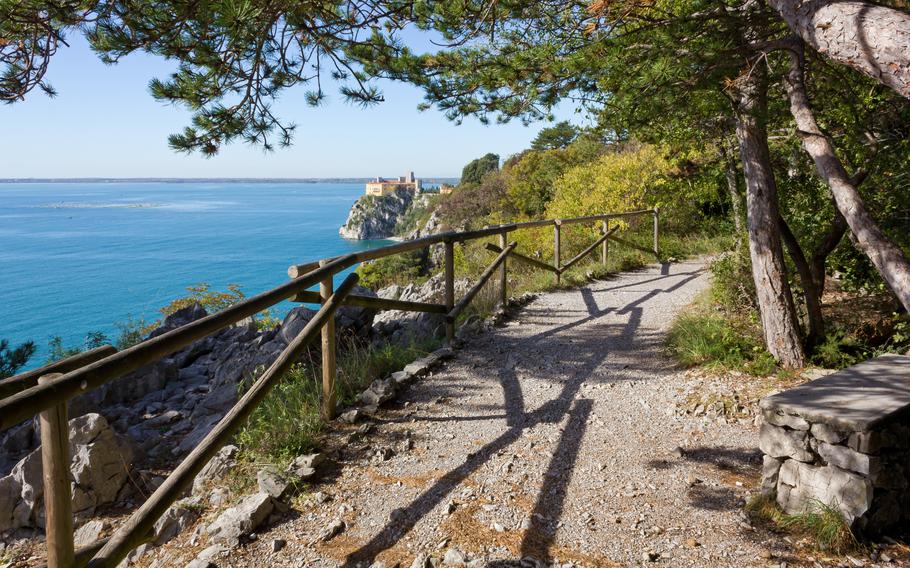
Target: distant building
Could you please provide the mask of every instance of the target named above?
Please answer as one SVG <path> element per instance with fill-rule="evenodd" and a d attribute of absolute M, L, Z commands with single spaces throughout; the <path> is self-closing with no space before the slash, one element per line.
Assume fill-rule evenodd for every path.
<path fill-rule="evenodd" d="M 374 180 L 366 184 L 366 195 L 376 196 L 379 197 L 388 195 L 399 189 L 404 189 L 413 191 L 418 194 L 422 189 L 422 183 L 420 179 L 416 179 L 412 170 L 407 176 L 402 176 L 394 180 L 388 180 L 378 177 Z"/>
<path fill-rule="evenodd" d="M 442 195 L 448 195 L 452 193 L 454 191 L 455 187 L 452 185 L 444 183 L 442 183 L 439 187 L 439 193 Z"/>

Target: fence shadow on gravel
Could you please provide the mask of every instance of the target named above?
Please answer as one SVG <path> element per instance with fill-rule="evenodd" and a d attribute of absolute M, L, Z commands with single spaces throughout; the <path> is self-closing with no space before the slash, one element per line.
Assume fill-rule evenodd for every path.
<path fill-rule="evenodd" d="M 571 371 L 556 396 L 534 409 L 528 409 L 516 367 L 521 363 L 509 360 L 497 372 L 508 429 L 469 455 L 464 463 L 447 472 L 419 495 L 367 542 L 347 557 L 343 567 L 350 568 L 372 562 L 379 553 L 393 546 L 424 517 L 445 500 L 464 481 L 503 450 L 520 439 L 526 430 L 545 423 L 553 424 L 568 419 L 550 459 L 530 517 L 533 526 L 523 534 L 518 557 L 530 556 L 543 560 L 549 558 L 557 527 L 563 514 L 568 489 L 594 402 L 579 396 L 582 385 L 593 378 L 609 357 L 634 359 L 647 373 L 657 374 L 668 370 L 657 357 L 664 345 L 658 333 L 642 333 L 640 327 L 646 303 L 660 294 L 673 292 L 698 277 L 702 271 L 673 274 L 667 267 L 663 276 L 645 282 L 682 278 L 666 288 L 648 289 L 622 306 L 599 307 L 588 287 L 579 290 L 588 309 L 577 313 L 576 319 L 537 335 L 512 339 L 501 335 L 496 339 L 502 353 L 509 354 L 518 350 L 518 342 L 526 349 L 536 343 L 550 342 L 550 349 L 563 345 L 562 358 Z M 629 315 L 624 324 L 581 327 L 609 313 Z M 491 420 L 503 417 L 498 413 L 494 415 L 463 416 L 452 420 Z M 524 313 L 532 320 L 537 316 L 532 304 Z M 516 566 L 516 562 L 507 561 L 492 563 L 491 566 Z M 561 311 L 563 319 L 574 316 L 575 312 Z"/>

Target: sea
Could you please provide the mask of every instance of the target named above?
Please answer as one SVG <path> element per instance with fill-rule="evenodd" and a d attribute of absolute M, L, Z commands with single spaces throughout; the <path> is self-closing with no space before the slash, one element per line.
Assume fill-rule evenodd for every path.
<path fill-rule="evenodd" d="M 14 345 L 33 340 L 38 350 L 29 363 L 29 369 L 46 363 L 51 338 L 60 337 L 65 347 L 81 347 L 88 332 L 101 332 L 114 341 L 119 334 L 118 322 L 159 319 L 159 310 L 175 298 L 187 295 L 186 287 L 207 282 L 213 290 L 226 290 L 229 284 L 237 284 L 248 297 L 287 281 L 289 265 L 385 245 L 390 241 L 354 241 L 341 238 L 338 232 L 355 200 L 364 192 L 363 182 L 135 181 L 84 181 L 76 182 L 0 182 L 0 337 Z M 272 312 L 281 317 L 294 305 L 286 301 Z"/>

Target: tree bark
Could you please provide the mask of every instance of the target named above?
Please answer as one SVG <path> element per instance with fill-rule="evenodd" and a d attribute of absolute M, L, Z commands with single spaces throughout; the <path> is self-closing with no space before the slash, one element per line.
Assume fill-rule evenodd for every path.
<path fill-rule="evenodd" d="M 780 217 L 777 200 L 777 189 L 771 166 L 767 138 L 766 122 L 767 110 L 767 77 L 765 67 L 760 64 L 753 66 L 740 81 L 736 98 L 736 131 L 745 178 L 750 257 L 765 341 L 767 348 L 783 367 L 798 368 L 805 365 L 806 359 L 801 340 L 792 294 L 787 280 L 778 224 Z"/>
<path fill-rule="evenodd" d="M 782 216 L 779 216 L 779 226 L 782 239 L 797 270 L 803 290 L 803 295 L 807 313 L 807 322 L 808 332 L 805 345 L 810 349 L 819 343 L 823 338 L 825 333 L 823 316 L 821 308 L 821 294 L 819 290 L 810 265 L 797 239 Z"/>
<path fill-rule="evenodd" d="M 910 264 L 903 252 L 876 224 L 838 157 L 830 140 L 821 130 L 817 123 L 809 102 L 804 83 L 804 61 L 801 41 L 797 41 L 790 51 L 791 61 L 786 83 L 791 112 L 797 125 L 797 131 L 807 152 L 814 161 L 818 173 L 828 186 L 839 210 L 843 215 L 860 248 L 869 258 L 904 308 L 910 311 Z"/>
<path fill-rule="evenodd" d="M 721 142 L 721 151 L 724 161 L 724 175 L 731 203 L 734 226 L 736 235 L 735 238 L 735 249 L 738 253 L 741 250 L 744 231 L 742 213 L 742 196 L 739 188 L 736 161 L 734 155 L 728 150 L 726 140 Z"/>
<path fill-rule="evenodd" d="M 825 268 L 827 258 L 839 244 L 848 227 L 844 217 L 837 208 L 835 203 L 835 215 L 827 232 L 821 241 L 814 250 L 810 263 L 810 269 L 812 273 L 813 279 L 820 296 L 824 291 L 826 272 Z"/>
<path fill-rule="evenodd" d="M 809 0 L 769 0 L 771 4 L 782 17 L 790 29 L 816 50 L 837 62 L 851 67 L 893 89 L 905 97 L 910 98 L 910 14 L 897 9 L 859 1 Z"/>

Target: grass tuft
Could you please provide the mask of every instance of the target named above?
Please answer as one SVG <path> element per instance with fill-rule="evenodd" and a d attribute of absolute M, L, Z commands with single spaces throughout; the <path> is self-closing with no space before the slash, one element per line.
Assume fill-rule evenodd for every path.
<path fill-rule="evenodd" d="M 697 366 L 702 365 L 710 368 L 731 369 L 739 370 L 758 376 L 767 376 L 775 372 L 776 366 L 773 357 L 764 349 L 760 340 L 752 336 L 739 326 L 728 316 L 712 312 L 701 306 L 696 306 L 693 311 L 681 315 L 673 322 L 668 339 L 668 348 L 671 354 L 686 366 Z"/>
<path fill-rule="evenodd" d="M 321 367 L 313 361 L 297 364 L 274 388 L 253 413 L 236 437 L 236 441 L 247 459 L 258 462 L 284 464 L 298 455 L 318 448 L 318 437 L 326 427 L 320 416 Z M 336 395 L 339 407 L 353 403 L 359 393 L 374 380 L 386 376 L 438 347 L 438 341 L 429 341 L 409 345 L 405 347 L 389 344 L 381 346 L 351 345 L 338 358 L 338 374 L 335 385 Z"/>
<path fill-rule="evenodd" d="M 800 535 L 811 539 L 819 549 L 836 554 L 843 554 L 859 548 L 859 542 L 841 513 L 835 505 L 826 504 L 818 500 L 810 500 L 807 511 L 801 514 L 786 514 L 778 506 L 773 496 L 759 494 L 746 504 L 745 511 L 754 521 L 769 525 L 775 529 Z"/>

